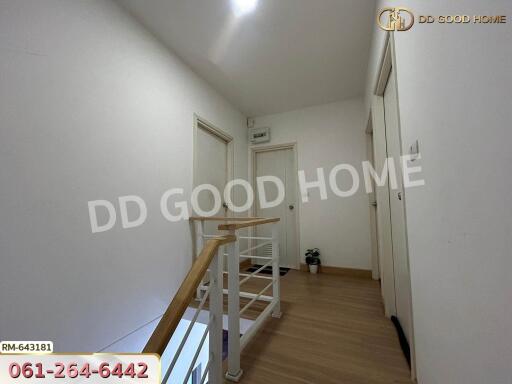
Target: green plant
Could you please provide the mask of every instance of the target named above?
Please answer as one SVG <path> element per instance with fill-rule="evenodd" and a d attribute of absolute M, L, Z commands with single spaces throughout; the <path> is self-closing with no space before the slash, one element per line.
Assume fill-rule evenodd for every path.
<path fill-rule="evenodd" d="M 305 260 L 307 265 L 320 265 L 321 263 L 320 257 L 320 253 L 318 248 L 314 248 L 312 249 L 308 249 L 305 254 L 306 258 Z"/>

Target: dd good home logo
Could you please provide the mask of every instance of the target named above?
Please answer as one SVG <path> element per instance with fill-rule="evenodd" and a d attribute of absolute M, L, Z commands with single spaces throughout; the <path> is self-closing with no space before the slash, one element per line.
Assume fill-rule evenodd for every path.
<path fill-rule="evenodd" d="M 385 8 L 381 10 L 377 17 L 377 22 L 380 27 L 381 28 L 386 31 L 407 31 L 413 26 L 414 22 L 414 16 L 412 12 L 408 9 L 403 7 L 395 7 L 393 8 Z"/>

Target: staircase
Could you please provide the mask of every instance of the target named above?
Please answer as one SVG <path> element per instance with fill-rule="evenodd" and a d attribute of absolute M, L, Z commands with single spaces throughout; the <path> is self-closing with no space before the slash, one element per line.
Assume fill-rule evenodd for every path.
<path fill-rule="evenodd" d="M 164 354 L 187 309 L 194 307 L 193 316 L 178 344 L 176 352 L 172 355 L 170 363 L 163 376 L 162 383 L 183 384 L 221 384 L 226 379 L 233 382 L 239 382 L 243 374 L 240 359 L 241 351 L 247 346 L 269 316 L 280 318 L 280 286 L 278 218 L 237 218 L 215 217 L 191 217 L 196 253 L 193 265 L 144 349 L 144 353 Z M 184 369 L 179 359 L 184 358 L 183 353 L 200 315 L 208 309 L 208 320 L 193 355 Z M 262 310 L 241 336 L 240 317 L 256 305 L 262 306 Z M 249 259 L 258 260 L 262 267 L 251 273 L 240 273 L 240 259 Z M 264 282 L 263 287 L 257 292 L 243 292 L 243 285 L 252 279 L 258 279 Z M 197 366 L 198 359 L 208 338 L 208 355 L 206 367 Z M 261 226 L 271 226 L 271 237 L 254 236 L 254 229 Z M 224 327 L 228 333 L 228 344 L 227 366 L 223 364 L 223 341 Z M 217 230 L 222 234 L 218 235 L 205 233 L 205 222 L 218 223 Z M 259 273 L 267 267 L 272 267 L 272 276 L 264 276 Z M 227 301 L 227 327 L 223 326 L 225 297 Z M 244 251 L 240 251 L 240 240 L 248 244 Z M 255 251 L 271 248 L 271 255 Z M 245 303 L 241 308 L 241 297 Z M 224 289 L 225 279 L 228 285 Z"/>

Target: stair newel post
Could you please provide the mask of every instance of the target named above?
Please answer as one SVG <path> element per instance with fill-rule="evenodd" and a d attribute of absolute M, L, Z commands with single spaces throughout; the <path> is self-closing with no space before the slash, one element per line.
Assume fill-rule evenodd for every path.
<path fill-rule="evenodd" d="M 281 318 L 280 293 L 280 272 L 279 249 L 279 222 L 273 222 L 272 225 L 272 261 L 273 283 L 273 303 L 274 307 L 272 315 L 275 318 Z"/>
<path fill-rule="evenodd" d="M 238 231 L 234 230 L 230 230 L 229 234 L 235 236 L 236 240 L 228 245 L 228 258 L 227 262 L 228 266 L 228 370 L 226 374 L 226 379 L 233 382 L 239 382 L 243 372 L 240 366 L 240 355 L 241 351 L 240 342 L 240 286 L 239 282 L 240 264 L 240 248 Z"/>
<path fill-rule="evenodd" d="M 223 274 L 224 246 L 220 246 L 217 254 L 213 260 L 210 267 L 210 294 L 209 298 L 210 314 L 209 320 L 210 324 L 209 337 L 210 366 L 209 371 L 209 382 L 213 384 L 221 384 L 223 381 L 223 369 L 222 364 L 223 350 Z"/>

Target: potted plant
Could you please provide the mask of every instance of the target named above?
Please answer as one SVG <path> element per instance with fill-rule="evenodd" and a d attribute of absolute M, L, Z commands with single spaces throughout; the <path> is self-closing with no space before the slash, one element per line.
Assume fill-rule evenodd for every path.
<path fill-rule="evenodd" d="M 311 274 L 317 274 L 318 272 L 319 265 L 321 264 L 320 257 L 320 253 L 318 248 L 314 248 L 312 249 L 308 249 L 305 255 L 306 257 L 306 263 L 309 267 L 309 270 Z"/>

